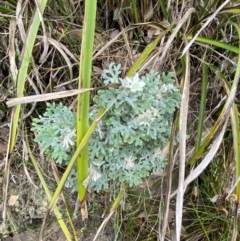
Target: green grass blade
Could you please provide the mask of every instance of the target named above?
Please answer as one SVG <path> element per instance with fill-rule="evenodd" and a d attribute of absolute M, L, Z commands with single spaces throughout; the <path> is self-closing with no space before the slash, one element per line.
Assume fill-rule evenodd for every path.
<path fill-rule="evenodd" d="M 57 188 L 54 193 L 49 205 L 49 210 L 51 210 L 58 198 L 69 174 L 74 165 L 76 160 L 77 160 L 83 149 L 86 145 L 90 136 L 94 130 L 96 126 L 99 121 L 103 116 L 106 112 L 108 110 L 102 109 L 101 109 L 89 128 L 88 129 L 86 133 L 82 139 L 70 161 L 57 187 Z"/>
<path fill-rule="evenodd" d="M 240 133 L 239 135 L 240 127 L 239 118 L 238 116 L 239 114 L 237 105 L 234 105 L 231 111 L 231 121 L 232 125 L 233 141 L 234 151 L 236 163 L 236 179 L 237 181 L 240 176 Z M 237 201 L 240 202 L 240 187 L 239 182 L 238 182 L 236 190 L 237 197 Z"/>
<path fill-rule="evenodd" d="M 131 76 L 135 74 L 133 73 L 136 73 L 140 66 L 145 62 L 147 58 L 156 47 L 158 43 L 164 35 L 165 36 L 173 27 L 173 26 L 163 31 L 154 41 L 149 44 L 148 45 L 144 50 L 140 56 L 134 64 L 127 73 L 126 76 Z"/>
<path fill-rule="evenodd" d="M 240 13 L 240 8 L 238 6 L 234 7 L 226 8 L 219 12 L 221 13 L 225 13 L 238 14 Z"/>
<path fill-rule="evenodd" d="M 204 224 L 203 225 L 203 220 L 202 220 L 200 215 L 199 214 L 198 208 L 196 208 L 192 200 L 190 200 L 191 203 L 194 210 L 194 214 L 195 213 L 197 217 L 197 221 L 199 222 L 202 229 L 205 235 L 206 240 L 210 241 L 208 233 Z"/>
<path fill-rule="evenodd" d="M 198 36 L 195 41 L 198 42 L 206 44 L 216 46 L 214 47 L 219 47 L 221 48 L 238 54 L 239 48 L 223 42 L 208 38 L 204 37 Z M 191 40 L 193 38 L 192 35 L 188 35 L 187 38 L 189 40 Z"/>
<path fill-rule="evenodd" d="M 110 208 L 110 212 L 116 211 L 122 199 L 127 188 L 127 187 L 126 183 L 123 188 L 119 193 L 117 197 L 112 205 L 111 210 Z"/>
<path fill-rule="evenodd" d="M 80 61 L 79 86 L 79 88 L 89 88 L 91 83 L 92 63 L 92 59 L 94 39 L 96 12 L 97 0 L 85 0 L 85 11 L 83 31 Z M 78 97 L 77 120 L 77 146 L 82 141 L 89 127 L 89 100 L 90 96 L 89 92 L 87 92 Z M 78 187 L 78 191 L 80 202 L 83 202 L 85 199 L 86 189 L 83 184 L 83 181 L 87 178 L 88 174 L 88 145 L 86 144 L 82 151 L 81 156 L 78 158 L 77 163 Z"/>
<path fill-rule="evenodd" d="M 63 192 L 61 195 L 61 196 L 66 208 L 65 213 L 66 211 L 66 215 L 68 218 L 68 220 L 73 232 L 73 237 L 74 235 L 75 241 L 77 241 L 78 240 L 77 235 L 77 234 L 73 221 L 72 215 L 70 211 L 69 206 L 67 202 L 67 200 Z M 59 178 L 58 172 L 56 164 L 52 158 L 51 161 L 51 165 L 55 179 L 57 183 L 58 186 L 58 184 L 60 179 Z"/>
<path fill-rule="evenodd" d="M 240 58 L 238 58 L 237 70 L 236 71 L 233 82 L 232 87 L 230 92 L 229 97 L 226 102 L 221 113 L 218 118 L 214 125 L 205 139 L 199 147 L 198 149 L 190 159 L 187 164 L 192 164 L 202 155 L 204 151 L 211 142 L 214 137 L 222 126 L 223 122 L 233 103 L 234 98 L 236 93 L 237 87 L 239 81 L 240 71 Z M 236 23 L 231 23 L 237 30 L 239 33 L 239 37 L 240 35 L 240 31 Z M 236 48 L 238 49 L 238 53 L 240 56 L 240 48 Z"/>
<path fill-rule="evenodd" d="M 41 172 L 41 171 L 38 166 L 37 161 L 34 156 L 31 150 L 29 143 L 28 134 L 27 136 L 27 132 L 25 129 L 26 134 L 25 137 L 27 149 L 31 160 L 38 176 L 44 189 L 47 196 L 50 201 L 52 197 L 52 196 L 50 191 Z M 55 214 L 61 228 L 65 236 L 68 241 L 72 241 L 71 235 L 58 208 L 56 207 L 55 206 L 53 210 Z"/>
<path fill-rule="evenodd" d="M 133 13 L 134 17 L 134 20 L 137 25 L 139 23 L 138 16 L 138 11 L 136 3 L 136 0 L 131 0 Z"/>
<path fill-rule="evenodd" d="M 24 44 L 23 56 L 21 60 L 22 62 L 18 75 L 17 84 L 17 97 L 22 97 L 24 93 L 25 84 L 27 77 L 29 65 L 32 57 L 32 53 L 34 44 L 36 38 L 40 23 L 40 19 L 39 14 L 37 10 L 35 10 L 35 11 L 32 23 L 29 29 L 25 45 Z M 15 110 L 13 118 L 12 129 L 10 140 L 10 147 L 9 149 L 11 153 L 13 149 L 15 144 L 15 143 L 18 126 L 18 123 L 21 109 L 21 105 L 18 105 Z M 47 0 L 42 0 L 40 4 L 40 9 L 42 13 L 44 12 L 47 2 Z"/>
<path fill-rule="evenodd" d="M 234 150 L 236 165 L 236 180 L 237 180 L 239 179 L 240 175 L 240 132 L 239 134 L 240 128 L 238 107 L 235 105 L 234 106 L 232 109 L 232 120 L 233 136 Z M 240 30 L 239 26 L 236 23 L 232 23 L 235 28 L 236 28 L 238 35 L 239 44 L 238 53 L 238 61 L 236 70 L 233 83 L 232 85 L 234 86 L 234 83 L 239 81 L 240 75 Z M 240 182 L 238 180 L 237 184 L 236 190 L 237 198 L 237 202 L 240 203 Z"/>
<path fill-rule="evenodd" d="M 158 0 L 160 7 L 164 16 L 165 20 L 169 20 L 167 21 L 171 20 L 169 18 L 168 9 L 167 11 L 166 1 L 160 0 Z"/>
<path fill-rule="evenodd" d="M 2 6 L 0 4 L 0 13 L 3 14 L 14 14 L 15 10 L 11 8 Z"/>
<path fill-rule="evenodd" d="M 202 137 L 203 128 L 204 120 L 206 105 L 207 86 L 208 80 L 208 66 L 206 62 L 204 61 L 203 60 L 202 69 L 202 81 L 201 98 L 200 110 L 199 117 L 197 135 L 196 146 L 196 150 L 198 149 L 201 143 Z"/>

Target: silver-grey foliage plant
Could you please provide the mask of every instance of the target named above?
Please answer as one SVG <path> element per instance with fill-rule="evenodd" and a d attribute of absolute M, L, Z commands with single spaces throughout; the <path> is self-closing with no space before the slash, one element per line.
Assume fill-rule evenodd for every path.
<path fill-rule="evenodd" d="M 89 176 L 84 184 L 89 188 L 97 191 L 108 188 L 111 182 L 126 183 L 130 186 L 137 186 L 142 182 L 142 178 L 149 176 L 150 172 L 155 171 L 162 171 L 166 163 L 161 154 L 162 149 L 166 146 L 169 140 L 174 110 L 179 106 L 181 97 L 179 89 L 175 84 L 173 77 L 173 73 L 159 75 L 159 73 L 153 71 L 140 78 L 138 74 L 122 79 L 121 76 L 120 65 L 116 65 L 111 63 L 108 69 L 103 71 L 102 77 L 105 85 L 120 83 L 120 88 L 110 88 L 99 90 L 97 94 L 94 98 L 94 103 L 93 110 L 90 114 L 92 121 L 101 108 L 107 108 L 108 110 L 106 114 L 100 122 L 89 140 Z M 39 118 L 33 121 L 33 130 L 37 132 L 36 141 L 60 164 L 67 164 L 70 153 L 72 153 L 75 142 L 75 128 L 76 118 L 69 108 L 53 104 L 48 104 L 46 112 Z M 67 182 L 68 186 L 75 187 L 76 174 L 73 171 Z"/>

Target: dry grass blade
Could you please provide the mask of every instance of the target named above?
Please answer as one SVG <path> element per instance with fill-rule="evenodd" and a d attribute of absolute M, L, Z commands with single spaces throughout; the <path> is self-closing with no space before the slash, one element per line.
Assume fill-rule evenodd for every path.
<path fill-rule="evenodd" d="M 50 100 L 57 99 L 61 98 L 68 97 L 84 93 L 90 91 L 94 90 L 96 88 L 88 88 L 86 89 L 79 89 L 73 90 L 63 91 L 52 93 L 42 94 L 30 96 L 15 98 L 12 99 L 6 102 L 6 103 L 8 107 L 12 107 L 20 104 L 24 104 L 28 103 L 45 101 Z"/>
<path fill-rule="evenodd" d="M 48 36 L 47 41 L 50 43 L 58 50 L 66 62 L 68 66 L 70 75 L 70 79 L 73 79 L 72 66 L 72 64 L 66 53 L 68 53 L 72 59 L 73 58 L 77 63 L 78 61 L 72 53 L 70 53 L 70 52 L 64 45 L 60 43 L 56 40 L 53 39 L 49 37 Z M 37 36 L 39 38 L 43 38 L 43 39 L 45 38 L 41 36 Z M 42 58 L 47 54 L 43 53 L 45 54 L 40 57 Z M 40 60 L 43 62 L 43 59 Z"/>
<path fill-rule="evenodd" d="M 134 24 L 133 24 L 129 26 L 124 29 L 108 42 L 104 45 L 104 47 L 97 52 L 93 57 L 93 61 L 94 60 L 98 57 L 107 49 L 114 43 L 115 43 L 118 38 L 125 33 L 133 29 L 137 28 L 141 26 L 147 26 L 160 27 L 160 24 L 157 24 L 153 22 L 146 22 L 148 23 Z M 166 28 L 162 27 L 163 30 L 166 30 L 164 29 Z"/>
<path fill-rule="evenodd" d="M 159 223 L 159 236 L 158 240 L 160 241 L 164 241 L 168 224 L 170 198 L 172 184 L 172 180 L 173 174 L 172 176 L 175 161 L 177 157 L 177 151 L 174 157 L 173 156 L 173 142 L 172 140 L 169 146 L 168 145 L 169 155 L 169 162 L 167 168 L 167 186 L 165 195 L 166 195 L 164 202 L 164 214 L 162 222 L 162 229 Z M 172 136 L 175 136 L 176 126 L 176 118 L 174 125 L 173 124 L 174 129 L 172 131 Z M 159 208 L 159 215 L 158 215 L 161 219 L 161 205 Z"/>
<path fill-rule="evenodd" d="M 130 26 L 128 27 L 127 27 L 119 33 L 112 39 L 107 43 L 105 44 L 103 48 L 98 51 L 93 57 L 93 61 L 94 60 L 99 56 L 108 48 L 112 45 L 111 44 L 115 43 L 118 38 L 125 33 L 125 32 L 130 31 L 130 30 L 135 28 L 135 26 Z"/>
<path fill-rule="evenodd" d="M 17 81 L 17 76 L 18 72 L 17 67 L 15 60 L 15 56 L 16 54 L 14 44 L 15 33 L 16 27 L 16 22 L 15 18 L 12 18 L 10 22 L 9 31 L 9 57 L 10 67 L 12 75 L 12 77 L 15 84 Z"/>
<path fill-rule="evenodd" d="M 24 89 L 28 73 L 28 70 L 30 62 L 32 57 L 32 53 L 35 41 L 39 27 L 40 23 L 39 16 L 37 11 L 35 11 L 32 21 L 31 25 L 29 27 L 28 31 L 28 35 L 23 47 L 21 55 L 21 64 L 18 75 L 17 84 L 17 96 L 21 98 L 24 94 Z M 12 152 L 14 148 L 17 135 L 18 123 L 20 115 L 21 109 L 21 105 L 18 105 L 15 110 L 12 125 L 11 137 L 9 141 L 10 143 L 10 152 Z M 41 0 L 41 10 L 43 13 L 47 3 L 47 0 L 43 0 L 42 2 Z"/>
<path fill-rule="evenodd" d="M 73 223 L 72 217 L 70 213 L 69 206 L 67 202 L 67 200 L 64 194 L 64 191 L 63 193 L 62 191 L 61 196 L 66 208 L 66 212 L 68 219 L 69 222 L 71 226 L 72 230 L 73 231 L 75 240 L 79 240 L 77 238 L 77 236 L 74 224 Z M 51 165 L 55 179 L 57 182 L 58 184 L 60 180 L 59 176 L 59 172 L 57 168 L 57 166 L 53 159 L 51 159 Z"/>
<path fill-rule="evenodd" d="M 196 34 L 184 49 L 182 55 L 182 56 L 187 52 L 198 36 L 209 24 L 216 16 L 230 1 L 231 0 L 226 0 L 228 1 L 224 1 L 224 3 L 220 6 L 219 7 L 212 15 L 212 16 L 208 18 L 208 19 L 198 31 Z"/>
<path fill-rule="evenodd" d="M 132 66 L 127 73 L 126 76 L 131 76 L 139 69 L 142 64 L 147 62 L 147 59 L 156 47 L 159 42 L 172 28 L 171 26 L 170 28 L 166 29 L 166 30 L 161 32 L 157 38 L 149 44 L 148 45 L 144 50 L 139 57 Z M 146 69 L 145 67 L 142 69 Z M 159 55 L 159 53 L 156 54 Z M 150 65 L 149 62 L 148 65 Z M 141 72 L 141 71 L 142 70 L 138 71 Z"/>
<path fill-rule="evenodd" d="M 237 202 L 235 203 L 234 212 L 234 222 L 232 234 L 232 238 L 231 241 L 236 241 L 238 236 L 238 209 L 239 203 Z"/>
<path fill-rule="evenodd" d="M 66 54 L 68 54 L 68 56 L 72 58 L 75 62 L 78 62 L 78 60 L 70 50 L 69 52 L 69 50 L 66 46 L 62 44 L 58 41 L 50 37 L 48 37 L 49 44 L 50 42 L 61 54 L 64 53 L 66 57 Z M 68 58 L 68 57 L 65 59 L 68 65 L 71 65 L 71 63 L 69 59 Z M 44 38 L 41 36 L 36 36 L 39 38 Z"/>
<path fill-rule="evenodd" d="M 229 118 L 230 112 L 230 110 L 233 104 L 236 94 L 239 81 L 240 72 L 240 68 L 238 68 L 236 73 L 234 79 L 230 93 L 224 107 L 220 117 L 219 120 L 221 120 L 217 123 L 218 127 L 218 133 L 220 132 L 214 142 L 209 152 L 203 160 L 191 173 L 185 180 L 184 184 L 184 188 L 186 188 L 189 183 L 190 183 L 198 177 L 208 165 L 211 161 L 216 153 L 221 143 L 226 127 Z M 171 196 L 172 197 L 177 194 L 176 193 L 175 191 Z M 220 127 L 224 126 L 223 127 L 223 128 Z"/>
<path fill-rule="evenodd" d="M 164 60 L 168 51 L 169 51 L 170 45 L 172 44 L 173 40 L 177 34 L 178 34 L 180 29 L 186 21 L 188 21 L 190 16 L 194 11 L 195 13 L 195 9 L 194 8 L 190 8 L 184 15 L 184 16 L 179 22 L 168 39 L 168 40 L 164 48 L 161 56 L 159 60 L 160 64 L 164 63 Z"/>
<path fill-rule="evenodd" d="M 109 213 L 109 214 L 104 220 L 98 229 L 96 234 L 93 240 L 94 241 L 96 241 L 101 232 L 104 228 L 114 213 L 116 211 L 113 211 Z"/>
<path fill-rule="evenodd" d="M 10 141 L 12 129 L 11 127 L 12 125 L 14 113 L 14 111 L 12 111 L 11 120 L 10 130 L 9 137 L 8 146 L 5 160 L 5 164 L 3 182 L 3 190 L 2 213 L 2 223 L 1 225 L 2 233 L 7 232 L 8 232 L 7 227 L 7 222 L 6 224 L 7 218 L 7 198 L 9 182 L 10 164 L 11 163 L 10 156 L 11 151 L 10 146 Z"/>
<path fill-rule="evenodd" d="M 26 42 L 26 33 L 24 28 L 23 17 L 23 10 L 26 5 L 25 3 L 23 7 L 21 1 L 18 1 L 16 11 L 16 19 L 18 27 L 22 42 Z"/>
<path fill-rule="evenodd" d="M 40 58 L 39 62 L 42 63 L 45 57 L 47 56 L 49 47 L 47 34 L 46 31 L 44 22 L 43 17 L 41 10 L 41 6 L 40 6 L 38 1 L 36 0 L 35 0 L 36 8 L 38 12 L 39 16 L 39 20 L 40 20 L 43 32 L 43 38 L 44 42 L 43 47 L 43 52 Z"/>
<path fill-rule="evenodd" d="M 126 47 L 128 53 L 128 57 L 133 65 L 133 62 L 134 64 L 133 57 L 130 46 L 128 38 L 126 34 L 125 33 L 125 32 L 122 33 L 123 37 Z M 119 20 L 119 24 L 122 31 L 123 29 L 123 21 L 121 15 L 120 14 Z"/>
<path fill-rule="evenodd" d="M 47 196 L 50 201 L 52 197 L 52 196 L 50 191 L 39 167 L 38 166 L 37 161 L 34 156 L 30 148 L 28 136 L 26 133 L 25 140 L 26 146 L 31 160 L 34 167 L 37 173 L 42 185 Z M 72 241 L 71 235 L 65 222 L 58 208 L 56 207 L 55 206 L 54 211 L 55 215 L 62 230 L 65 235 L 67 241 Z M 40 232 L 39 239 L 40 240 L 42 241 L 42 236 L 43 232 Z M 25 131 L 27 134 L 26 128 Z"/>
<path fill-rule="evenodd" d="M 229 114 L 229 112 L 226 117 L 225 115 L 225 122 L 220 132 L 213 142 L 213 143 L 210 150 L 206 156 L 202 161 L 189 175 L 185 180 L 184 183 L 184 190 L 185 190 L 187 186 L 199 176 L 206 168 L 212 160 L 216 154 L 222 141 L 226 128 L 228 122 Z M 177 190 L 171 194 L 171 198 L 172 198 L 177 194 Z"/>
<path fill-rule="evenodd" d="M 179 166 L 179 178 L 178 189 L 176 205 L 176 241 L 180 241 L 181 232 L 182 220 L 183 203 L 184 189 L 185 166 L 186 155 L 187 123 L 188 110 L 189 100 L 190 77 L 190 59 L 189 52 L 187 52 L 186 57 L 186 62 L 185 60 L 186 65 L 185 74 L 184 84 L 182 94 L 182 99 L 180 111 L 179 126 L 179 134 L 180 138 L 179 143 L 179 151 L 180 155 Z"/>

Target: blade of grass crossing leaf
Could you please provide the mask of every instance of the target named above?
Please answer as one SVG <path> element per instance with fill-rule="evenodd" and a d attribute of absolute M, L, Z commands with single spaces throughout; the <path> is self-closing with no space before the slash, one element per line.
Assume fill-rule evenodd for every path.
<path fill-rule="evenodd" d="M 17 97 L 22 97 L 24 93 L 25 83 L 27 78 L 28 70 L 32 54 L 32 52 L 34 44 L 36 38 L 40 23 L 40 18 L 37 10 L 35 10 L 33 20 L 29 28 L 27 39 L 25 44 L 24 47 L 21 61 L 22 61 L 18 75 L 17 84 Z M 10 153 L 13 150 L 15 143 L 17 132 L 19 117 L 20 115 L 21 105 L 18 105 L 15 110 L 13 118 L 12 131 L 9 145 Z M 40 4 L 41 12 L 43 13 L 47 3 L 47 0 L 42 0 Z"/>
<path fill-rule="evenodd" d="M 96 14 L 96 10 L 97 0 L 85 0 L 85 11 L 83 31 L 80 61 L 79 84 L 79 88 L 89 88 L 91 81 L 92 63 L 92 59 L 94 39 L 95 24 Z M 78 97 L 77 120 L 77 144 L 78 146 L 85 135 L 88 130 L 89 126 L 89 93 L 85 93 Z M 77 161 L 78 188 L 79 199 L 82 203 L 85 199 L 86 189 L 83 184 L 84 180 L 88 177 L 88 145 L 86 144 L 82 151 L 81 155 Z"/>
<path fill-rule="evenodd" d="M 70 161 L 57 187 L 57 188 L 54 193 L 49 205 L 49 210 L 51 210 L 56 202 L 60 193 L 69 174 L 75 163 L 82 151 L 84 147 L 87 143 L 90 136 L 94 130 L 96 126 L 99 121 L 103 116 L 106 112 L 108 110 L 102 109 L 101 109 L 89 128 L 88 129 L 86 133 L 77 147 L 77 148 Z"/>
<path fill-rule="evenodd" d="M 198 148 L 196 148 L 195 153 L 188 162 L 187 164 L 192 164 L 202 155 L 204 151 L 210 143 L 212 139 L 217 131 L 218 130 L 214 130 L 214 126 L 209 133 L 207 137 L 206 137 Z M 213 65 L 212 64 L 206 63 L 209 69 L 216 74 L 216 76 L 220 79 L 225 90 L 228 95 L 229 95 L 230 89 L 230 85 L 225 77 L 219 70 L 220 69 Z M 221 114 L 216 122 L 217 123 L 219 123 L 221 118 L 222 118 L 222 116 Z"/>
<path fill-rule="evenodd" d="M 30 147 L 27 132 L 25 128 L 26 135 L 25 136 L 26 144 L 30 158 L 36 171 L 39 178 L 47 196 L 50 201 L 52 197 L 52 196 L 50 191 L 41 172 L 41 171 L 38 166 L 37 161 L 34 156 L 32 152 Z M 71 235 L 58 208 L 56 206 L 53 210 L 55 214 L 61 228 L 67 240 L 70 241 L 72 240 Z M 76 238 L 75 236 L 75 240 L 77 240 Z"/>
<path fill-rule="evenodd" d="M 201 97 L 200 112 L 199 112 L 197 136 L 196 146 L 196 150 L 198 149 L 201 143 L 203 128 L 204 120 L 206 105 L 207 86 L 208 70 L 208 66 L 206 62 L 204 61 L 203 60 L 202 69 L 202 80 Z"/>

